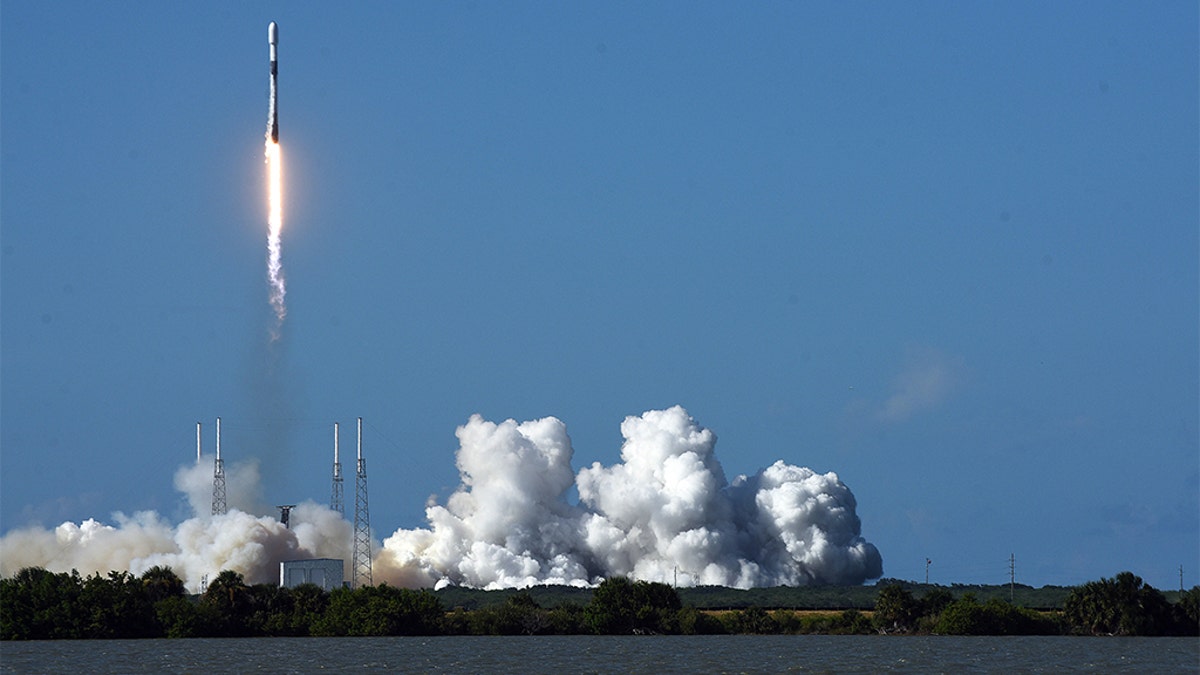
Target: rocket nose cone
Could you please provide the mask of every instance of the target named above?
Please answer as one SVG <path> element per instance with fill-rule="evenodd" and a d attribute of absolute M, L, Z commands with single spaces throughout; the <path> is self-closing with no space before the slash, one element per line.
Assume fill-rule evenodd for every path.
<path fill-rule="evenodd" d="M 268 33 L 269 43 L 273 45 L 277 44 L 278 38 L 278 28 L 277 23 L 272 21 L 269 25 L 268 29 Z"/>

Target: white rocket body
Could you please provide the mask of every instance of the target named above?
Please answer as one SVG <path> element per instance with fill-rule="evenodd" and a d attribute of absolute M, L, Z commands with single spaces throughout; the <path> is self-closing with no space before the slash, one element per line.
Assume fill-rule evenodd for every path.
<path fill-rule="evenodd" d="M 277 143 L 279 134 L 277 107 L 277 74 L 278 70 L 277 61 L 278 27 L 275 22 L 270 22 L 268 29 L 269 53 L 270 63 L 269 110 L 268 135 L 271 141 Z"/>

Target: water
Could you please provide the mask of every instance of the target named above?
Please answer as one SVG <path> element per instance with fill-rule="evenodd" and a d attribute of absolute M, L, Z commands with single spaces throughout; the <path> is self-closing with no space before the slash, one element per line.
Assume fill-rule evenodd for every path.
<path fill-rule="evenodd" d="M 0 673 L 307 673 L 319 671 L 348 672 L 497 673 L 696 673 L 995 672 L 1200 673 L 1200 638 L 983 637 L 887 636 L 817 636 L 604 636 L 373 638 L 278 638 L 0 642 Z"/>

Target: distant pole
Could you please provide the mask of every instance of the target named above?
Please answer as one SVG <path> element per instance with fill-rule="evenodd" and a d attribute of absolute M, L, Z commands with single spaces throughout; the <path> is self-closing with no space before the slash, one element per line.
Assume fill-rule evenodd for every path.
<path fill-rule="evenodd" d="M 931 563 L 931 559 L 926 558 L 925 565 L 925 584 L 928 585 L 929 583 L 929 570 Z"/>
<path fill-rule="evenodd" d="M 1014 598 L 1015 576 L 1015 554 L 1010 554 L 1010 603 L 1012 603 Z"/>

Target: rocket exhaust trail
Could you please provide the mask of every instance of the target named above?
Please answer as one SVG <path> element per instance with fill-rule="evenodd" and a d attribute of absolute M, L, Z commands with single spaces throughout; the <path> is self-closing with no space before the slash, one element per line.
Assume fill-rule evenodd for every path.
<path fill-rule="evenodd" d="M 282 326 L 286 314 L 285 298 L 286 289 L 281 260 L 282 200 L 282 162 L 278 136 L 277 91 L 277 56 L 278 28 L 276 22 L 270 22 L 268 29 L 268 36 L 270 61 L 269 100 L 269 114 L 265 153 L 268 170 L 268 279 L 270 287 L 269 299 L 276 318 L 275 324 L 271 331 L 271 342 L 280 339 Z"/>

